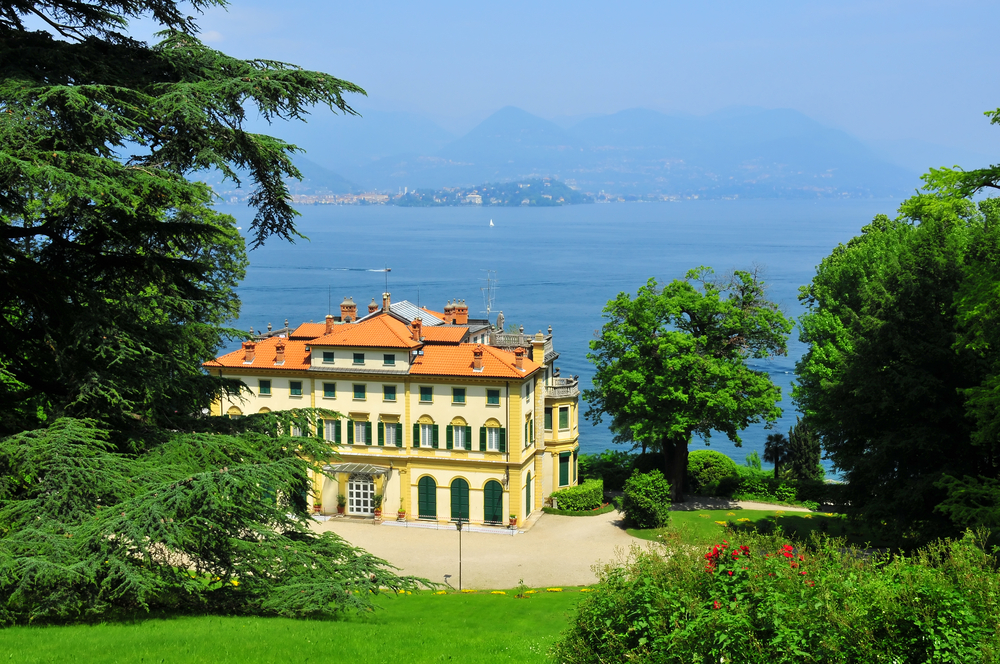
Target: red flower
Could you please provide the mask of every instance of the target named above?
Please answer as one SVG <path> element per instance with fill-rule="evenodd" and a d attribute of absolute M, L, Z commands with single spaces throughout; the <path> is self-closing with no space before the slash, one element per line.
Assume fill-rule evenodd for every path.
<path fill-rule="evenodd" d="M 796 568 L 800 565 L 797 564 L 799 563 L 794 562 L 790 563 L 790 565 L 791 568 Z"/>
<path fill-rule="evenodd" d="M 733 571 L 728 571 L 728 575 L 731 576 L 733 576 Z"/>
<path fill-rule="evenodd" d="M 721 608 L 721 606 L 718 600 L 715 600 L 713 603 L 713 609 L 715 609 L 717 610 Z"/>

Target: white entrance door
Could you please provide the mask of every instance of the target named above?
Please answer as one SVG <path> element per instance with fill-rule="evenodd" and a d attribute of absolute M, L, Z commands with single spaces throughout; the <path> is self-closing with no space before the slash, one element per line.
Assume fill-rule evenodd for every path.
<path fill-rule="evenodd" d="M 348 483 L 348 513 L 355 515 L 373 515 L 374 511 L 374 497 L 375 487 L 373 479 L 370 475 L 362 474 L 354 474 L 350 476 Z"/>

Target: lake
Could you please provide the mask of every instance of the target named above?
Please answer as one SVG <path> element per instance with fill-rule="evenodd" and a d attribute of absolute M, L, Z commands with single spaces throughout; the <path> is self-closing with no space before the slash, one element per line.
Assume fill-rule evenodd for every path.
<path fill-rule="evenodd" d="M 835 246 L 850 239 L 879 212 L 894 216 L 899 200 L 736 200 L 582 205 L 550 208 L 403 208 L 388 206 L 301 206 L 298 229 L 309 238 L 290 245 L 273 238 L 265 247 L 251 252 L 247 277 L 239 290 L 243 305 L 237 327 L 256 329 L 323 319 L 331 304 L 335 315 L 344 296 L 352 296 L 361 312 L 374 297 L 379 303 L 387 282 L 394 301 L 406 299 L 440 311 L 449 299 L 466 299 L 471 316 L 482 317 L 485 308 L 481 290 L 490 269 L 498 281 L 492 319 L 502 310 L 507 323 L 523 325 L 527 334 L 552 327 L 562 375 L 581 375 L 581 389 L 589 388 L 593 370 L 586 357 L 589 342 L 602 325 L 602 307 L 621 290 L 633 293 L 652 276 L 663 284 L 702 264 L 720 272 L 757 265 L 763 267 L 770 297 L 793 317 L 803 313 L 796 293 Z M 795 330 L 789 345 L 789 355 L 754 365 L 769 372 L 782 390 L 784 415 L 774 430 L 786 433 L 797 417 L 789 395 L 795 362 L 805 350 Z M 741 463 L 750 451 L 762 452 L 768 430 L 757 424 L 742 433 L 743 447 L 737 447 L 721 435 L 712 436 L 710 445 Z M 613 446 L 609 429 L 581 421 L 581 452 L 596 452 Z M 238 206 L 220 206 L 248 229 L 253 212 Z M 390 273 L 368 271 L 390 266 Z"/>

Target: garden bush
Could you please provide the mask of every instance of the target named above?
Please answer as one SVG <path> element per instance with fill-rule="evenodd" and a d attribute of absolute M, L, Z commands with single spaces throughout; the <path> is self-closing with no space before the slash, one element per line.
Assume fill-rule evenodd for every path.
<path fill-rule="evenodd" d="M 602 479 L 605 490 L 620 491 L 633 471 L 638 454 L 615 450 L 606 450 L 600 453 L 580 455 L 578 461 L 579 472 L 582 479 Z"/>
<path fill-rule="evenodd" d="M 663 474 L 658 469 L 642 474 L 637 469 L 625 483 L 621 503 L 621 510 L 625 518 L 626 525 L 637 528 L 657 528 L 665 526 L 669 521 L 670 495 L 670 486 Z"/>
<path fill-rule="evenodd" d="M 687 479 L 688 489 L 691 493 L 700 494 L 707 492 L 711 496 L 717 491 L 719 482 L 725 478 L 737 475 L 737 466 L 734 461 L 723 453 L 713 450 L 697 450 L 690 453 L 688 457 Z"/>
<path fill-rule="evenodd" d="M 559 510 L 578 511 L 584 511 L 596 509 L 603 504 L 603 481 L 599 479 L 589 479 L 577 486 L 553 492 L 552 497 L 556 502 Z"/>
<path fill-rule="evenodd" d="M 967 532 L 961 540 L 937 542 L 911 556 L 872 556 L 846 546 L 842 540 L 814 538 L 812 545 L 795 547 L 783 539 L 778 529 L 774 535 L 741 534 L 738 542 L 723 541 L 705 551 L 675 546 L 667 556 L 635 548 L 625 563 L 604 567 L 596 590 L 581 601 L 570 629 L 562 635 L 553 652 L 559 662 L 719 662 L 774 663 L 823 662 L 827 664 L 866 662 L 997 662 L 1000 655 L 1000 581 L 995 558 L 985 551 L 983 538 Z"/>

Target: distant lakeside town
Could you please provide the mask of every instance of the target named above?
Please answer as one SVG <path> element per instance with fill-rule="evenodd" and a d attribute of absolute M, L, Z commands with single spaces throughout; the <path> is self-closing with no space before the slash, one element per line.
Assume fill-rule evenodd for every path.
<path fill-rule="evenodd" d="M 356 193 L 335 193 L 325 192 L 292 194 L 292 202 L 299 205 L 392 205 L 404 207 L 438 207 L 455 206 L 518 207 L 522 206 L 545 207 L 592 203 L 674 201 L 700 198 L 697 194 L 685 196 L 661 194 L 620 194 L 601 191 L 596 193 L 582 192 L 563 182 L 550 178 L 538 178 L 495 184 L 486 184 L 473 187 L 447 187 L 439 189 L 410 189 L 406 187 L 395 193 L 372 191 Z M 246 198 L 241 192 L 217 192 L 225 201 L 231 203 L 245 202 Z"/>

